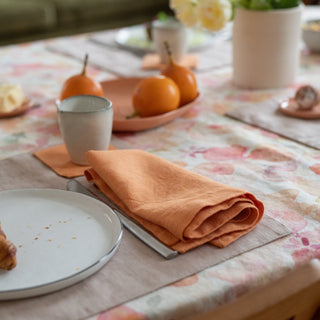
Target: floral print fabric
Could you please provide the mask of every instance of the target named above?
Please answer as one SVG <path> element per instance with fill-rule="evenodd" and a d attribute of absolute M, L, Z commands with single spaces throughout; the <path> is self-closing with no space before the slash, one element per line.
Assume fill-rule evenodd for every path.
<path fill-rule="evenodd" d="M 134 133 L 118 133 L 113 135 L 112 144 L 119 149 L 134 148 L 144 150 L 219 182 L 245 189 L 255 194 L 265 205 L 266 213 L 284 224 L 293 231 L 291 235 L 207 269 L 201 272 L 142 297 L 88 318 L 88 320 L 119 319 L 170 319 L 192 315 L 194 313 L 226 303 L 258 286 L 264 285 L 286 274 L 289 270 L 307 263 L 314 258 L 320 258 L 320 151 L 303 145 L 269 132 L 223 116 L 226 111 L 271 99 L 278 99 L 292 95 L 299 86 L 306 83 L 317 83 L 320 71 L 319 57 L 303 52 L 299 74 L 296 84 L 291 87 L 277 90 L 250 91 L 240 90 L 233 86 L 231 67 L 196 74 L 199 85 L 200 99 L 196 106 L 182 117 L 155 129 Z M 1 82 L 20 83 L 27 97 L 41 105 L 18 117 L 0 120 L 0 160 L 54 145 L 62 142 L 58 124 L 55 103 L 62 85 L 66 78 L 81 71 L 81 62 L 47 51 L 45 41 L 36 43 L 4 47 L 0 49 Z M 89 65 L 88 74 L 99 80 L 114 78 L 114 76 Z M 55 40 L 47 41 L 52 45 Z M 64 41 L 72 41 L 66 37 Z"/>

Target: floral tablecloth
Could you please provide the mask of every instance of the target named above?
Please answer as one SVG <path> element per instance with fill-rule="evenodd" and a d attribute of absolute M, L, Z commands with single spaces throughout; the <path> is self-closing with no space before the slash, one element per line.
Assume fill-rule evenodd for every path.
<path fill-rule="evenodd" d="M 176 319 L 209 309 L 231 301 L 256 287 L 262 286 L 287 274 L 290 270 L 307 263 L 314 258 L 320 258 L 320 151 L 297 143 L 261 129 L 227 118 L 224 113 L 231 110 L 270 99 L 291 96 L 299 85 L 306 83 L 319 84 L 320 64 L 319 55 L 311 55 L 304 48 L 298 79 L 294 86 L 277 90 L 249 91 L 236 89 L 232 84 L 232 76 L 231 67 L 210 70 L 197 74 L 201 99 L 193 109 L 182 117 L 160 127 L 145 132 L 114 134 L 111 143 L 118 148 L 134 148 L 143 149 L 219 182 L 243 188 L 253 193 L 264 202 L 267 214 L 284 224 L 292 230 L 291 235 L 202 271 L 183 280 L 97 315 L 93 315 L 90 319 Z M 81 62 L 71 58 L 48 51 L 47 44 L 54 45 L 55 39 L 51 40 L 0 48 L 0 82 L 19 83 L 27 96 L 40 106 L 29 111 L 23 116 L 0 120 L 0 159 L 36 150 L 62 142 L 57 120 L 55 101 L 65 79 L 81 70 Z M 99 80 L 115 77 L 89 65 L 88 73 Z M 76 38 L 58 39 L 70 44 Z"/>

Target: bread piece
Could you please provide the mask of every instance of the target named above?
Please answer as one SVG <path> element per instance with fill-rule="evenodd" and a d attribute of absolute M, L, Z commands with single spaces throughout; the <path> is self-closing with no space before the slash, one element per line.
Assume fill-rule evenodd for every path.
<path fill-rule="evenodd" d="M 15 267 L 17 263 L 16 258 L 16 248 L 13 243 L 12 243 L 8 240 L 7 240 L 6 236 L 3 231 L 0 223 L 0 269 L 10 270 L 14 268 Z"/>
<path fill-rule="evenodd" d="M 18 108 L 25 102 L 25 98 L 24 94 L 20 85 L 15 85 L 3 84 L 0 88 L 0 112 L 10 112 Z"/>

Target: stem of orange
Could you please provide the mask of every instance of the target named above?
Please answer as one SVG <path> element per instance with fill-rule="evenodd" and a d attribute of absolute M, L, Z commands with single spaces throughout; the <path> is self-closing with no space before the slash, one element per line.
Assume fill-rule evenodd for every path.
<path fill-rule="evenodd" d="M 173 64 L 174 63 L 172 55 L 172 52 L 169 45 L 167 41 L 164 42 L 164 43 L 168 56 L 169 56 L 169 60 L 170 64 Z"/>
<path fill-rule="evenodd" d="M 133 118 L 139 114 L 137 113 L 139 112 L 135 111 L 133 113 L 127 116 L 126 115 L 126 119 L 130 119 Z"/>
<path fill-rule="evenodd" d="M 88 60 L 88 54 L 86 53 L 85 57 L 82 71 L 81 75 L 84 76 L 86 73 L 86 68 Z"/>

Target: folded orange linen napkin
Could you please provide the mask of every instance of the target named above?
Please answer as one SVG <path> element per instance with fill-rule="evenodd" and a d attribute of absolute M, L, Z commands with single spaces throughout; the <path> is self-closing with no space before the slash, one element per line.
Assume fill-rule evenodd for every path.
<path fill-rule="evenodd" d="M 165 65 L 161 63 L 159 54 L 147 54 L 143 57 L 142 62 L 142 69 L 148 70 L 157 69 L 162 69 L 166 66 Z M 198 61 L 198 60 L 197 56 L 193 55 L 186 55 L 179 64 L 185 67 L 190 68 L 192 69 L 197 67 Z"/>
<path fill-rule="evenodd" d="M 139 150 L 114 150 L 110 151 L 88 151 L 87 156 L 91 168 L 84 171 L 88 181 L 92 183 L 125 212 L 151 232 L 161 241 L 173 249 L 182 253 L 208 242 L 219 247 L 225 247 L 254 228 L 262 218 L 264 209 L 263 204 L 250 193 L 244 190 L 221 184 L 210 179 L 187 170 L 149 153 Z"/>

